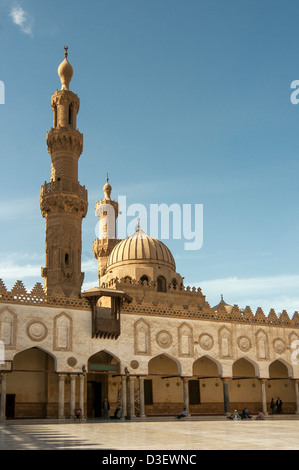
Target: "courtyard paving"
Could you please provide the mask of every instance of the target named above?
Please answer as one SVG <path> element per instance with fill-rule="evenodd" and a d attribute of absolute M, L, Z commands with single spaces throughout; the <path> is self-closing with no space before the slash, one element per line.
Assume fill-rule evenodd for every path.
<path fill-rule="evenodd" d="M 153 450 L 170 451 L 233 450 L 299 450 L 299 417 L 295 416 L 267 418 L 263 421 L 248 420 L 244 421 L 231 421 L 224 417 L 214 418 L 206 417 L 188 420 L 164 419 L 160 418 L 143 421 L 85 421 L 81 422 L 67 421 L 28 420 L 20 421 L 16 420 L 0 422 L 0 450 L 98 450 L 111 452 L 120 450 L 131 451 L 149 451 Z"/>

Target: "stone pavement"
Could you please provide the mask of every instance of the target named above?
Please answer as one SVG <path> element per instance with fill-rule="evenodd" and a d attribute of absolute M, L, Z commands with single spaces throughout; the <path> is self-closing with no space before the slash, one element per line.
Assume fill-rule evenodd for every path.
<path fill-rule="evenodd" d="M 183 420 L 157 418 L 153 418 L 142 421 L 106 421 L 98 420 L 80 422 L 51 420 L 8 420 L 0 423 L 0 450 L 100 450 L 104 451 L 135 450 L 188 451 L 211 450 L 299 450 L 299 417 L 295 416 L 268 417 L 263 421 L 248 420 L 240 421 L 231 421 L 223 417 L 201 417 Z"/>

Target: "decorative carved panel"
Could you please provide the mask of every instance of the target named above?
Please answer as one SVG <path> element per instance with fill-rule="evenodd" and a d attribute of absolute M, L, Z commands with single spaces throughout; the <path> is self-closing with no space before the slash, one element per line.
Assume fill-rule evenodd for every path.
<path fill-rule="evenodd" d="M 16 349 L 16 339 L 15 341 L 16 335 L 16 315 L 12 309 L 6 307 L 0 311 L 0 340 L 4 343 L 5 348 L 10 349 Z"/>
<path fill-rule="evenodd" d="M 259 360 L 268 359 L 269 355 L 268 338 L 266 334 L 263 330 L 259 330 L 256 334 L 257 355 L 257 356 Z"/>
<path fill-rule="evenodd" d="M 179 327 L 178 332 L 179 356 L 193 356 L 194 351 L 193 350 L 193 332 L 191 327 L 190 327 L 185 323 Z"/>
<path fill-rule="evenodd" d="M 73 322 L 71 316 L 63 312 L 54 318 L 54 350 L 63 350 L 68 351 L 72 349 L 72 328 Z"/>
<path fill-rule="evenodd" d="M 224 358 L 228 358 L 231 357 L 231 332 L 226 328 L 224 327 L 219 330 L 219 341 L 220 353 L 220 357 Z"/>
<path fill-rule="evenodd" d="M 135 323 L 135 331 L 134 335 L 135 343 L 135 354 L 140 355 L 147 355 L 151 354 L 150 341 L 150 327 L 147 322 L 141 319 Z"/>

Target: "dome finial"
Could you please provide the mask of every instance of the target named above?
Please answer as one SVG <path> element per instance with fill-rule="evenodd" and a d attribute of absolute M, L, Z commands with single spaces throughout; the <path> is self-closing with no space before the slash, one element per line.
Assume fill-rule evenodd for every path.
<path fill-rule="evenodd" d="M 137 218 L 138 226 L 137 231 L 141 230 L 140 229 L 140 217 Z"/>
<path fill-rule="evenodd" d="M 67 58 L 68 54 L 67 50 L 68 52 L 68 46 L 64 46 L 65 53 L 64 51 L 64 54 L 66 60 Z"/>

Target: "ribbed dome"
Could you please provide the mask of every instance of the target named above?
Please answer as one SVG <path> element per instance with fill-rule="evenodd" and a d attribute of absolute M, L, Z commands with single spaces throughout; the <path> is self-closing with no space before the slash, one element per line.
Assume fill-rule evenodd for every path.
<path fill-rule="evenodd" d="M 169 249 L 159 240 L 151 237 L 144 232 L 139 227 L 136 232 L 131 236 L 125 239 L 116 245 L 109 256 L 107 263 L 107 267 L 117 264 L 121 264 L 146 261 L 161 264 L 167 265 L 175 270 L 176 268 L 174 259 Z"/>

